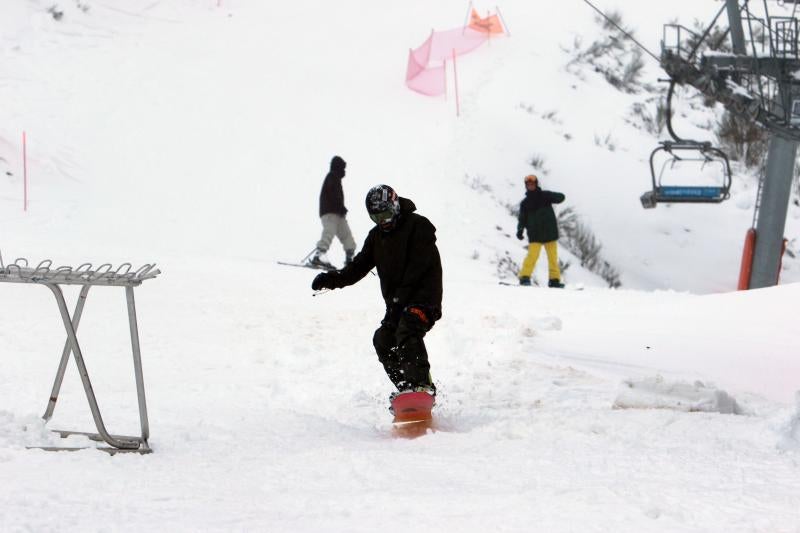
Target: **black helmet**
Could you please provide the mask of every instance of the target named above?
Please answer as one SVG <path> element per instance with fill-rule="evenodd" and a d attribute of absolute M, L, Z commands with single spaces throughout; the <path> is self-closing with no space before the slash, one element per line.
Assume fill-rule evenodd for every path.
<path fill-rule="evenodd" d="M 370 217 L 373 221 L 380 226 L 383 231 L 390 231 L 395 225 L 400 212 L 399 198 L 395 191 L 388 185 L 377 185 L 370 189 L 366 197 L 366 207 Z"/>

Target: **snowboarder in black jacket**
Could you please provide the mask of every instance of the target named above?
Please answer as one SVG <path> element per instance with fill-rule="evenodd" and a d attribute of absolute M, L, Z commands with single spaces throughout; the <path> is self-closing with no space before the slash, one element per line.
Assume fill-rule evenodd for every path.
<path fill-rule="evenodd" d="M 431 378 L 428 357 L 423 338 L 441 316 L 442 286 L 442 266 L 436 242 L 435 228 L 427 218 L 415 213 L 416 207 L 411 200 L 398 197 L 395 191 L 387 185 L 378 185 L 369 191 L 366 198 L 367 211 L 376 225 L 369 233 L 360 252 L 355 256 L 352 262 L 341 270 L 319 274 L 312 282 L 312 290 L 342 288 L 357 283 L 373 268 L 377 269 L 386 311 L 380 326 L 373 336 L 373 343 L 379 359 L 390 379 L 399 391 L 420 391 L 435 395 L 436 390 Z"/>
<path fill-rule="evenodd" d="M 563 202 L 565 198 L 563 193 L 542 190 L 539 185 L 539 181 L 536 175 L 525 176 L 526 196 L 520 204 L 517 231 L 517 238 L 523 240 L 523 231 L 527 230 L 529 242 L 528 251 L 519 274 L 519 281 L 521 285 L 530 285 L 532 275 L 542 247 L 544 247 L 548 257 L 549 287 L 554 288 L 564 288 L 560 280 L 560 271 L 557 252 L 558 231 L 557 220 L 552 205 Z"/>
<path fill-rule="evenodd" d="M 346 218 L 347 210 L 344 204 L 344 197 L 342 181 L 346 173 L 346 162 L 338 155 L 333 157 L 330 163 L 330 170 L 325 178 L 321 189 L 319 201 L 319 214 L 323 228 L 321 237 L 317 244 L 315 253 L 310 260 L 311 264 L 320 267 L 332 269 L 333 267 L 327 257 L 327 252 L 335 235 L 339 239 L 345 249 L 345 264 L 349 263 L 352 259 L 355 251 L 356 245 Z"/>

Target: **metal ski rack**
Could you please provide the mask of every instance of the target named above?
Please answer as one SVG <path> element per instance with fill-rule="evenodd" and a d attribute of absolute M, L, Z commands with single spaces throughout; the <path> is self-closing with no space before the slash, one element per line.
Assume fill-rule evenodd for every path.
<path fill-rule="evenodd" d="M 43 285 L 53 293 L 63 322 L 67 337 L 61 356 L 51 394 L 43 418 L 46 422 L 50 420 L 54 411 L 70 355 L 74 357 L 95 424 L 98 433 L 57 430 L 52 430 L 64 438 L 73 435 L 83 435 L 92 440 L 107 443 L 110 448 L 97 448 L 112 454 L 123 452 L 150 453 L 149 438 L 149 429 L 141 360 L 138 327 L 133 289 L 144 281 L 155 278 L 161 272 L 152 264 L 146 264 L 135 270 L 130 263 L 124 263 L 115 268 L 108 262 L 95 268 L 91 263 L 84 263 L 75 268 L 68 266 L 53 267 L 52 260 L 44 260 L 34 267 L 24 258 L 18 258 L 12 264 L 4 265 L 0 254 L 0 282 Z M 76 334 L 89 290 L 93 286 L 124 287 L 126 296 L 141 430 L 141 436 L 111 435 L 105 427 L 89 377 L 82 352 Z M 76 306 L 71 317 L 61 287 L 62 285 L 76 285 L 81 287 Z M 40 447 L 49 451 L 75 450 L 84 448 Z"/>

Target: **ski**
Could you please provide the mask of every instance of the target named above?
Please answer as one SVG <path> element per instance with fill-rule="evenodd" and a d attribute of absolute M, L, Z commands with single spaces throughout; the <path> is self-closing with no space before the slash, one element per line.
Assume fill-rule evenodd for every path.
<path fill-rule="evenodd" d="M 316 270 L 333 271 L 338 270 L 333 266 L 329 267 L 325 267 L 320 265 L 316 265 L 309 263 L 296 263 L 280 261 L 276 261 L 280 265 L 307 268 Z"/>

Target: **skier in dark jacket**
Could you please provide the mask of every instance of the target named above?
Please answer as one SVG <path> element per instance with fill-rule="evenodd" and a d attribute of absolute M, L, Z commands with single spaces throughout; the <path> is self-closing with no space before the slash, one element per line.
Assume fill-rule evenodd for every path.
<path fill-rule="evenodd" d="M 527 255 L 524 260 L 519 276 L 520 285 L 530 285 L 532 275 L 542 247 L 544 247 L 548 257 L 549 282 L 548 286 L 552 288 L 564 288 L 560 280 L 560 271 L 557 252 L 558 230 L 557 221 L 552 205 L 560 203 L 566 200 L 564 194 L 540 189 L 537 176 L 533 175 L 525 176 L 526 196 L 520 204 L 517 231 L 517 238 L 523 240 L 523 231 L 527 230 L 529 243 Z"/>
<path fill-rule="evenodd" d="M 356 255 L 351 263 L 341 270 L 319 274 L 312 282 L 312 290 L 342 288 L 357 283 L 373 268 L 377 268 L 386 309 L 380 328 L 374 334 L 373 343 L 379 359 L 390 379 L 400 392 L 410 391 L 425 392 L 434 396 L 436 390 L 431 378 L 428 357 L 423 338 L 441 316 L 442 286 L 442 266 L 436 242 L 435 228 L 427 218 L 415 213 L 416 207 L 411 200 L 398 197 L 394 190 L 386 185 L 378 185 L 369 191 L 366 198 L 367 211 L 376 225 L 369 233 L 360 252 Z"/>
<path fill-rule="evenodd" d="M 325 178 L 320 192 L 319 213 L 323 228 L 321 237 L 317 244 L 315 253 L 310 260 L 311 264 L 320 267 L 332 269 L 333 267 L 327 257 L 327 252 L 335 235 L 339 239 L 345 249 L 345 265 L 352 261 L 356 246 L 352 233 L 346 219 L 347 210 L 344 204 L 344 195 L 341 181 L 345 177 L 346 162 L 338 155 L 333 157 L 330 163 L 330 170 Z"/>

